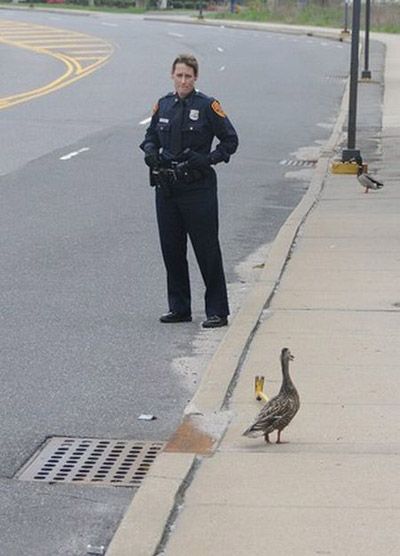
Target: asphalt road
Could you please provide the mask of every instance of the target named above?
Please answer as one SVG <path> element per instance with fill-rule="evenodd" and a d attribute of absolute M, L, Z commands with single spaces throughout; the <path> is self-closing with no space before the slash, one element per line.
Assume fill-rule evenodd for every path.
<path fill-rule="evenodd" d="M 40 485 L 12 479 L 23 464 L 49 436 L 67 436 L 166 440 L 174 429 L 224 331 L 201 331 L 203 313 L 201 278 L 191 255 L 195 322 L 178 327 L 158 324 L 158 316 L 167 309 L 163 267 L 159 251 L 152 192 L 147 185 L 147 174 L 138 146 L 145 131 L 143 123 L 158 97 L 170 90 L 169 67 L 177 52 L 192 51 L 200 60 L 199 89 L 218 98 L 238 129 L 241 148 L 228 166 L 219 167 L 221 238 L 232 306 L 236 311 L 255 278 L 271 241 L 306 189 L 311 170 L 293 171 L 281 161 L 295 159 L 302 148 L 311 160 L 330 133 L 342 96 L 349 63 L 349 45 L 315 38 L 150 22 L 137 17 L 101 15 L 84 16 L 1 10 L 0 20 L 38 24 L 90 34 L 113 44 L 114 52 L 104 67 L 54 92 L 0 110 L 0 195 L 0 252 L 1 394 L 0 513 L 1 552 L 10 556 L 83 555 L 88 544 L 107 544 L 134 490 Z M 22 93 L 56 79 L 63 65 L 54 58 L 0 43 L 4 79 L 0 88 L 1 97 Z M 158 420 L 144 422 L 137 419 L 143 413 L 156 415 Z"/>

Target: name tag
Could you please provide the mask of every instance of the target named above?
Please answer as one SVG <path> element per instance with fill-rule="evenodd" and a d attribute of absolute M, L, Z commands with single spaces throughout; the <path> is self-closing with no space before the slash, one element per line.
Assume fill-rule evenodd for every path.
<path fill-rule="evenodd" d="M 169 123 L 169 119 L 167 118 L 159 118 L 159 122 L 162 123 Z"/>

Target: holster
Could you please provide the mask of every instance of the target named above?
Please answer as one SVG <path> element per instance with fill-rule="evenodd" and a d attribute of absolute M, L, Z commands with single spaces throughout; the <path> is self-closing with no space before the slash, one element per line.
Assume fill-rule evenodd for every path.
<path fill-rule="evenodd" d="M 150 185 L 159 189 L 167 196 L 171 196 L 171 188 L 172 184 L 176 181 L 173 171 L 170 169 L 164 168 L 150 169 Z"/>

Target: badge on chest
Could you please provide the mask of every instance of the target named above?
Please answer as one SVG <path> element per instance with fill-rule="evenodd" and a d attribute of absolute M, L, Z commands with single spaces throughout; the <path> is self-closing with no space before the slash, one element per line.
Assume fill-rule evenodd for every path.
<path fill-rule="evenodd" d="M 199 110 L 195 109 L 191 109 L 189 114 L 189 118 L 193 121 L 197 121 L 199 118 Z"/>

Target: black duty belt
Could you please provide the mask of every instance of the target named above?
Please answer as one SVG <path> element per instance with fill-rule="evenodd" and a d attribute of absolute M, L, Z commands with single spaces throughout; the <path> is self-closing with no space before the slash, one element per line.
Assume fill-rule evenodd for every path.
<path fill-rule="evenodd" d="M 160 187 L 169 187 L 178 184 L 189 184 L 204 178 L 205 173 L 197 169 L 190 169 L 186 162 L 180 163 L 171 162 L 171 167 L 166 168 L 160 167 L 151 171 L 152 185 Z"/>

